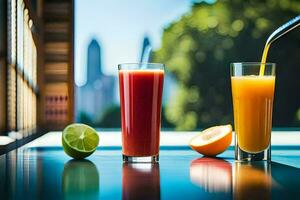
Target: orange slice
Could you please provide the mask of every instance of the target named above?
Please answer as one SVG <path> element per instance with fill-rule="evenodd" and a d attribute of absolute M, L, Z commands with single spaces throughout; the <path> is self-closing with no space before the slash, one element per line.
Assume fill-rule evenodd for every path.
<path fill-rule="evenodd" d="M 191 139 L 189 144 L 192 149 L 206 156 L 215 156 L 223 152 L 228 148 L 231 143 L 232 139 L 232 126 L 230 125 L 224 125 L 220 126 L 215 126 L 204 130 L 198 135 L 197 135 Z"/>

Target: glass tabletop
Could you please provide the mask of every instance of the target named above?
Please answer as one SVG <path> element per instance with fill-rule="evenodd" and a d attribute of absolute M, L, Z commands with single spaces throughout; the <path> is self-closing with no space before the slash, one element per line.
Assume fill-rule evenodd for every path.
<path fill-rule="evenodd" d="M 250 164 L 234 162 L 232 147 L 217 158 L 210 158 L 204 157 L 186 147 L 162 147 L 160 151 L 160 159 L 159 164 L 123 164 L 121 157 L 121 149 L 117 147 L 111 148 L 100 148 L 91 156 L 84 160 L 72 160 L 58 147 L 36 147 L 32 148 L 20 148 L 7 154 L 0 156 L 0 192 L 10 199 L 130 199 L 209 199 L 276 199 L 291 198 L 300 195 L 300 148 L 295 147 L 272 149 L 272 163 L 258 162 Z"/>

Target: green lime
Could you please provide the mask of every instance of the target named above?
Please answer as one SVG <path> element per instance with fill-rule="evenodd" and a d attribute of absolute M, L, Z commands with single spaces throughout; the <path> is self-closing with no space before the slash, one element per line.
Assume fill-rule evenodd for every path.
<path fill-rule="evenodd" d="M 96 149 L 98 145 L 99 141 L 99 137 L 95 129 L 94 129 L 87 125 L 83 124 L 71 124 L 66 127 L 63 131 L 62 136 L 62 143 L 65 153 L 70 156 L 76 159 L 79 159 L 84 158 L 92 154 Z"/>

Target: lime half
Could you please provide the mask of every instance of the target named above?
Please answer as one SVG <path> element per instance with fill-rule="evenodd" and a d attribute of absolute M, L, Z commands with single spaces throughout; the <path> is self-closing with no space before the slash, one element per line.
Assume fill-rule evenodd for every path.
<path fill-rule="evenodd" d="M 92 154 L 96 149 L 98 145 L 99 141 L 99 137 L 95 129 L 94 129 L 87 125 L 83 124 L 71 124 L 66 127 L 63 131 L 62 136 L 62 143 L 65 153 L 72 157 L 76 159 L 79 159 L 84 158 Z"/>

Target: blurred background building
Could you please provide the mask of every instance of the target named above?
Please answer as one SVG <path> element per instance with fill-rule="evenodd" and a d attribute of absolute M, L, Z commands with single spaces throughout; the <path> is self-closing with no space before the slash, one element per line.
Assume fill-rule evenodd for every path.
<path fill-rule="evenodd" d="M 1 0 L 0 7 L 1 18 L 0 29 L 1 41 L 0 66 L 1 70 L 0 97 L 1 101 L 0 124 L 1 132 L 14 138 L 19 139 L 29 136 L 34 133 L 41 132 L 48 130 L 59 130 L 67 124 L 72 122 L 74 114 L 73 92 L 74 84 L 73 47 L 74 39 L 73 35 L 74 7 L 73 1 L 69 0 L 58 1 L 46 0 L 42 1 L 38 0 Z"/>
<path fill-rule="evenodd" d="M 44 68 L 41 73 L 41 86 L 39 91 L 41 96 L 40 109 L 41 117 L 43 126 L 52 129 L 61 128 L 74 120 L 74 58 L 73 54 L 74 44 L 74 4 L 72 0 L 55 1 L 51 0 L 37 1 L 42 3 L 42 17 L 41 15 L 43 30 L 43 34 L 39 34 L 43 37 L 42 41 L 43 49 L 43 64 Z"/>
<path fill-rule="evenodd" d="M 101 55 L 101 49 L 99 44 L 96 39 L 92 39 L 88 46 L 87 54 L 87 79 L 86 83 L 82 86 L 77 87 L 76 96 L 77 100 L 76 104 L 77 120 L 82 121 L 88 119 L 92 122 L 95 122 L 101 118 L 105 110 L 116 103 L 115 100 L 115 86 L 117 82 L 116 77 L 107 75 L 104 74 L 102 70 Z"/>

